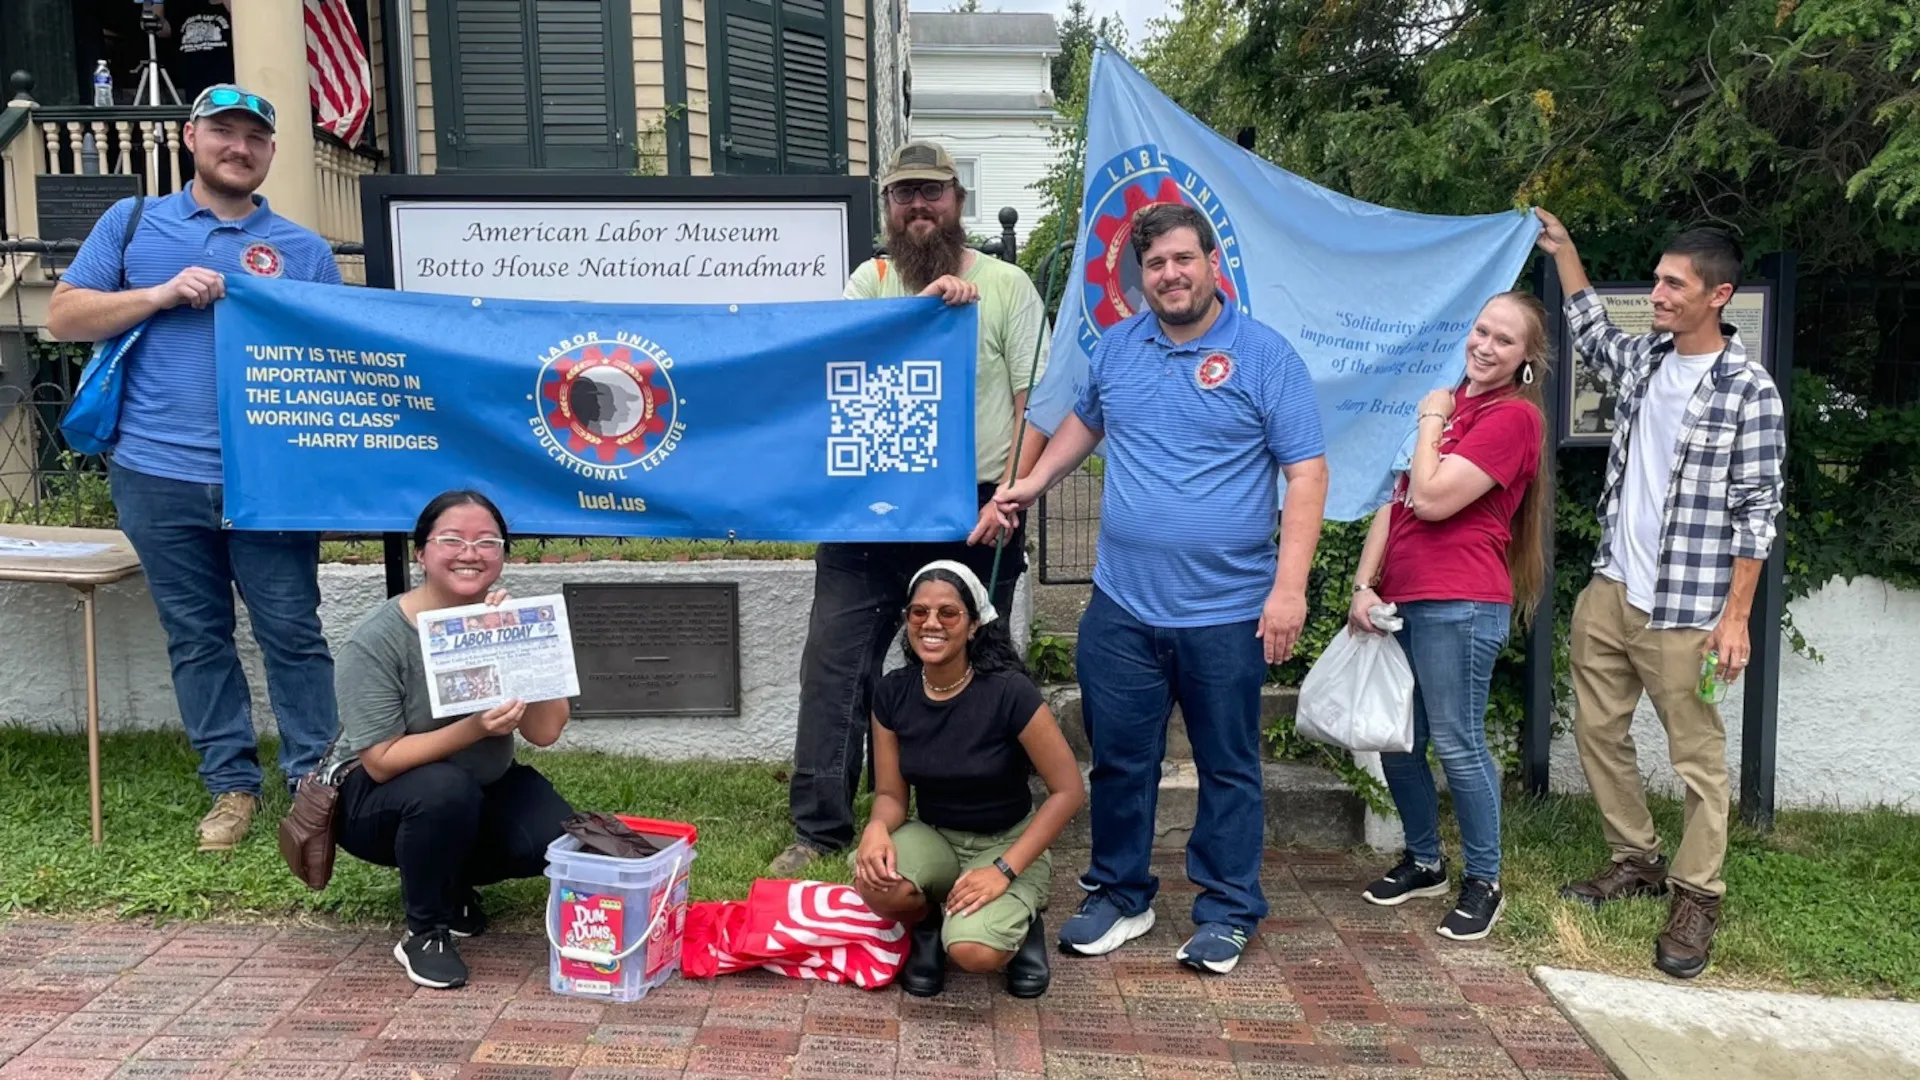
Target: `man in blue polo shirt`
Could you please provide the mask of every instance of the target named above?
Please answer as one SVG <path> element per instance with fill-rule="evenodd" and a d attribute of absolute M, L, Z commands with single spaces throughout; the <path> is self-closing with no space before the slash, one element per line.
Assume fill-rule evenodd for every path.
<path fill-rule="evenodd" d="M 263 786 L 246 681 L 236 650 L 234 590 L 245 600 L 263 659 L 281 741 L 280 762 L 290 785 L 314 766 L 337 728 L 332 663 L 318 617 L 318 536 L 311 533 L 229 531 L 223 527 L 221 454 L 216 397 L 213 303 L 223 297 L 225 275 L 244 273 L 337 284 L 341 280 L 328 243 L 314 233 L 278 216 L 255 191 L 265 179 L 274 154 L 274 109 L 267 101 L 238 87 L 221 83 L 196 97 L 183 136 L 196 166 L 193 180 L 178 194 L 145 200 L 134 234 L 122 251 L 135 199 L 122 200 L 102 216 L 49 300 L 48 330 L 60 340 L 96 341 L 148 322 L 127 360 L 117 445 L 107 458 L 111 491 L 121 527 L 138 553 L 167 638 L 176 699 L 214 806 L 197 829 L 199 851 L 228 851 L 245 835 Z"/>
<path fill-rule="evenodd" d="M 1219 257 L 1210 225 L 1196 209 L 1158 203 L 1133 217 L 1131 236 L 1149 309 L 1107 330 L 1090 355 L 1088 385 L 1029 476 L 999 492 L 972 539 L 985 542 L 1087 457 L 1104 435 L 1107 455 L 1093 596 L 1080 625 L 1077 656 L 1085 723 L 1091 744 L 1091 865 L 1080 881 L 1089 894 L 1059 934 L 1061 948 L 1093 956 L 1106 953 L 1151 930 L 1157 880 L 1150 872 L 1155 806 L 1171 706 L 1181 705 L 1199 775 L 1199 808 L 1187 851 L 1187 875 L 1201 890 L 1192 907 L 1197 930 L 1175 955 L 1188 967 L 1223 974 L 1232 970 L 1267 908 L 1259 883 L 1264 843 L 1260 692 L 1270 665 L 1287 660 L 1305 621 L 1308 572 L 1322 523 L 1327 477 L 1317 399 L 1304 363 L 1282 335 L 1234 309 L 1218 291 Z M 1278 473 L 1288 482 L 1277 553 L 1274 539 Z"/>

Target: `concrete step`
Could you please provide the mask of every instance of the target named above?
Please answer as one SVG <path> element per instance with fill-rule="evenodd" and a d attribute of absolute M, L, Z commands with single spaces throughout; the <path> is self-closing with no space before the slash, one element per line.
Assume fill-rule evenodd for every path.
<path fill-rule="evenodd" d="M 1286 762 L 1269 762 L 1262 765 L 1267 842 L 1273 846 L 1298 846 L 1319 849 L 1348 849 L 1365 843 L 1364 802 L 1335 776 L 1316 766 Z M 1190 838 L 1197 812 L 1200 776 L 1192 762 L 1169 762 L 1163 765 L 1156 807 L 1153 847 L 1158 848 L 1183 848 Z M 1089 814 L 1085 806 L 1061 834 L 1058 846 L 1085 846 L 1091 843 Z M 1037 800 L 1047 797 L 1045 783 L 1037 776 L 1031 781 Z M 1082 765 L 1083 781 L 1091 767 Z"/>
<path fill-rule="evenodd" d="M 1077 758 L 1084 762 L 1092 760 L 1081 711 L 1081 693 L 1078 685 L 1058 684 L 1043 688 L 1048 703 Z M 1262 729 L 1280 718 L 1294 715 L 1298 694 L 1297 688 L 1270 685 L 1264 688 L 1262 694 Z M 1181 711 L 1176 704 L 1169 719 L 1166 758 L 1170 762 L 1191 762 L 1193 754 Z"/>

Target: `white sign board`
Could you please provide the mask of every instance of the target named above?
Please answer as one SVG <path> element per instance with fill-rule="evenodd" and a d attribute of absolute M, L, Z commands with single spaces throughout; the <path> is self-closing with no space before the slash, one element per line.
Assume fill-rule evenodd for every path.
<path fill-rule="evenodd" d="M 640 202 L 394 200 L 388 205 L 395 288 L 406 291 L 498 298 L 654 304 L 811 301 L 840 298 L 849 274 L 847 209 L 843 204 L 815 202 Z"/>

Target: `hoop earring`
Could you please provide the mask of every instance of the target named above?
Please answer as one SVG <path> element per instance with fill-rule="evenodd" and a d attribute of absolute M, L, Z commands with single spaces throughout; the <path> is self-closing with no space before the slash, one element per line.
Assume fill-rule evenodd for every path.
<path fill-rule="evenodd" d="M 1534 370 L 1534 366 L 1532 361 L 1527 361 L 1522 365 L 1521 382 L 1526 385 L 1530 385 L 1535 381 Z"/>

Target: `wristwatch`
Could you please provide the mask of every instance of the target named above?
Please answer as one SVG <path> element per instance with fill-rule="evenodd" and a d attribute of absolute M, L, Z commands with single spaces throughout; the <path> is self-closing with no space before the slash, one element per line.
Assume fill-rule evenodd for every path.
<path fill-rule="evenodd" d="M 1017 874 L 1009 864 L 1002 857 L 996 857 L 993 863 L 994 867 L 1000 871 L 1011 883 L 1017 879 Z"/>

